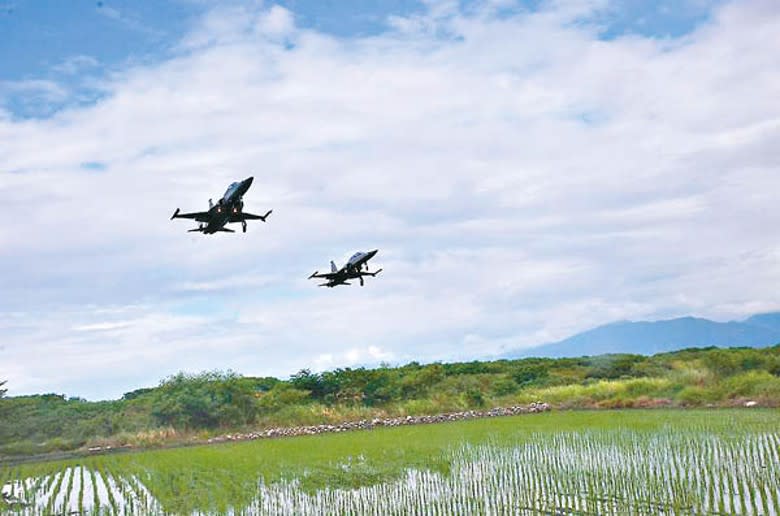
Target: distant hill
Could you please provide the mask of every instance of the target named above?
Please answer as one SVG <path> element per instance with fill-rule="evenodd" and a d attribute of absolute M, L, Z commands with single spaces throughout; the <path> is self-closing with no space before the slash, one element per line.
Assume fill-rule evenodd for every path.
<path fill-rule="evenodd" d="M 780 343 L 780 312 L 753 315 L 743 321 L 717 322 L 701 318 L 685 317 L 675 319 L 649 322 L 620 321 L 589 330 L 560 341 L 532 348 L 511 351 L 503 355 L 503 358 L 540 357 L 569 357 L 615 353 L 629 353 L 647 355 L 686 348 L 715 346 L 722 347 L 762 347 Z"/>

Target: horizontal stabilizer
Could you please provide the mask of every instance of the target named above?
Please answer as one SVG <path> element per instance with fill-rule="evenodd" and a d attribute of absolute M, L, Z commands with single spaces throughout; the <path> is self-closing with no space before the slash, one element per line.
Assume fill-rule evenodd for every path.
<path fill-rule="evenodd" d="M 216 231 L 227 232 L 234 233 L 235 231 L 231 229 L 224 227 L 220 228 Z"/>
<path fill-rule="evenodd" d="M 179 211 L 181 210 L 177 208 L 171 218 L 172 219 L 176 218 L 193 219 L 200 222 L 209 222 L 211 218 L 209 212 L 204 212 L 182 213 Z"/>
<path fill-rule="evenodd" d="M 260 220 L 265 222 L 267 217 L 274 211 L 270 210 L 263 215 L 258 215 L 246 212 L 239 212 L 231 217 L 231 222 L 239 222 L 249 220 Z"/>

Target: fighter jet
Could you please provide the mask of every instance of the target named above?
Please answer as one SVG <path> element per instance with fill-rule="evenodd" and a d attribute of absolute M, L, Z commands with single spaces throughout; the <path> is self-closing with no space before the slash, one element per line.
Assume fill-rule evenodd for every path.
<path fill-rule="evenodd" d="M 199 226 L 187 232 L 201 232 L 205 234 L 212 234 L 218 232 L 233 232 L 235 231 L 224 226 L 229 223 L 241 223 L 243 232 L 247 230 L 247 220 L 260 220 L 265 222 L 267 217 L 272 213 L 271 209 L 264 215 L 255 215 L 243 211 L 243 196 L 249 189 L 253 181 L 253 176 L 242 181 L 235 182 L 230 185 L 221 199 L 215 205 L 209 198 L 209 210 L 204 212 L 183 213 L 177 208 L 170 220 L 177 218 L 193 219 L 199 222 Z"/>
<path fill-rule="evenodd" d="M 331 273 L 319 274 L 317 270 L 307 279 L 318 278 L 323 278 L 328 281 L 319 285 L 331 288 L 340 285 L 351 285 L 347 280 L 359 278 L 360 286 L 364 285 L 364 276 L 375 276 L 382 271 L 382 269 L 372 272 L 368 272 L 368 261 L 376 255 L 378 251 L 377 249 L 367 252 L 357 252 L 339 269 L 332 260 L 331 263 Z"/>

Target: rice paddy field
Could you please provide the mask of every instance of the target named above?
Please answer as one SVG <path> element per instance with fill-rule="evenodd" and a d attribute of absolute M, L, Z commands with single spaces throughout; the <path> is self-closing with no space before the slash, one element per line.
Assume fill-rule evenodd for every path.
<path fill-rule="evenodd" d="M 0 513 L 15 514 L 435 514 L 780 514 L 780 410 L 647 410 L 560 412 L 368 431 L 97 456 L 61 461 L 0 467 L 0 484 L 8 502 L 0 502 Z"/>

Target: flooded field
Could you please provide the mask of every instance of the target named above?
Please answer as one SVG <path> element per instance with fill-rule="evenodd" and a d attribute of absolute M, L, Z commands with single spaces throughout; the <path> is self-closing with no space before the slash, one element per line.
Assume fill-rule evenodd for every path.
<path fill-rule="evenodd" d="M 206 452 L 199 448 L 89 458 L 78 461 L 37 464 L 0 470 L 3 491 L 8 502 L 2 509 L 13 514 L 111 513 L 116 514 L 184 513 L 307 514 L 763 514 L 780 514 L 780 417 L 777 411 L 755 413 L 728 411 L 687 413 L 634 411 L 613 413 L 613 426 L 599 416 L 564 413 L 545 415 L 525 425 L 522 417 L 506 424 L 490 420 L 418 428 L 313 438 L 288 439 L 285 443 L 244 443 Z M 406 441 L 409 450 L 399 449 Z"/>

